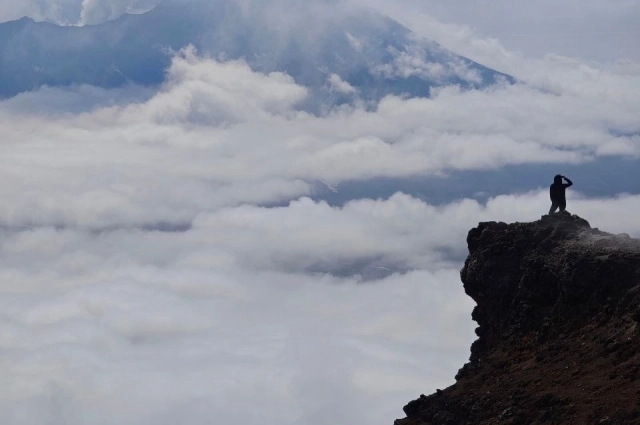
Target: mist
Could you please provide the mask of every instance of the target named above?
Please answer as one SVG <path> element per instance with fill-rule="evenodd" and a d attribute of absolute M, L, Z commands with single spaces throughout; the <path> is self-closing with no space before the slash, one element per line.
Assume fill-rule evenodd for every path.
<path fill-rule="evenodd" d="M 77 84 L 65 88 L 45 87 L 1 101 L 0 208 L 0 376 L 0 419 L 7 424 L 200 424 L 220 422 L 303 424 L 349 423 L 392 424 L 409 400 L 452 384 L 474 341 L 473 302 L 464 293 L 458 274 L 467 253 L 466 233 L 480 221 L 532 221 L 549 211 L 548 187 L 554 174 L 568 168 L 601 170 L 602 189 L 597 197 L 579 177 L 568 191 L 568 209 L 602 230 L 640 237 L 640 188 L 631 167 L 616 167 L 619 161 L 637 162 L 640 154 L 640 75 L 634 62 L 607 67 L 568 57 L 527 58 L 469 33 L 468 51 L 513 75 L 517 80 L 470 91 L 454 84 L 436 89 L 429 98 L 386 96 L 373 105 L 358 99 L 359 91 L 336 75 L 327 77 L 333 89 L 356 99 L 318 114 L 304 109 L 313 92 L 285 72 L 259 72 L 244 61 L 209 56 L 190 46 L 173 54 L 162 85 L 154 87 L 129 86 L 111 89 Z M 95 21 L 144 5 L 136 2 L 85 2 Z M 397 62 L 397 72 L 428 72 L 423 63 L 408 60 Z M 503 176 L 499 189 L 484 187 L 497 175 Z M 437 190 L 403 183 L 428 180 Z M 381 196 L 380 180 L 389 185 Z M 326 192 L 342 199 L 332 203 Z M 439 31 L 452 28 L 440 22 Z"/>

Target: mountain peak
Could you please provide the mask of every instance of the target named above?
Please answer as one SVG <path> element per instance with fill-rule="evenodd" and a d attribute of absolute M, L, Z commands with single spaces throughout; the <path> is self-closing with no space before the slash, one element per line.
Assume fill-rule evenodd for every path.
<path fill-rule="evenodd" d="M 513 81 L 510 77 L 448 51 L 436 43 L 415 36 L 411 31 L 389 17 L 367 10 L 358 14 L 351 9 L 330 14 L 331 8 L 317 5 L 310 9 L 300 6 L 284 14 L 270 7 L 271 2 L 236 2 L 228 0 L 212 0 L 205 2 L 184 2 L 165 1 L 147 13 L 121 16 L 116 19 L 96 25 L 60 27 L 45 23 L 30 24 L 18 32 L 6 30 L 15 23 L 0 24 L 0 62 L 0 97 L 8 97 L 46 85 L 55 87 L 84 84 L 109 88 L 133 84 L 158 87 L 163 81 L 173 58 L 166 52 L 179 50 L 191 44 L 204 56 L 244 60 L 257 72 L 284 72 L 293 77 L 296 82 L 309 88 L 314 101 L 329 105 L 352 102 L 355 97 L 374 102 L 387 95 L 427 97 L 433 87 L 456 84 L 465 89 L 485 87 L 503 81 Z M 330 83 L 335 75 L 355 89 L 346 93 L 336 90 Z"/>
<path fill-rule="evenodd" d="M 625 234 L 615 235 L 592 228 L 586 220 L 568 213 L 558 213 L 530 223 L 481 223 L 468 234 L 469 255 L 461 272 L 465 291 L 477 304 L 471 316 L 480 326 L 475 330 L 479 338 L 472 344 L 470 360 L 459 372 L 454 385 L 429 397 L 422 396 L 405 407 L 407 418 L 396 421 L 396 425 L 485 424 L 494 423 L 523 424 L 640 424 L 640 364 L 640 241 Z"/>

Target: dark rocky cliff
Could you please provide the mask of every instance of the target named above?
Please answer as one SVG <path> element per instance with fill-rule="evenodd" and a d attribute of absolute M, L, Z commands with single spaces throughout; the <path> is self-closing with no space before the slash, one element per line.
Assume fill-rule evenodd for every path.
<path fill-rule="evenodd" d="M 521 424 L 640 424 L 640 241 L 625 235 L 613 235 L 591 228 L 588 222 L 574 215 L 562 213 L 530 223 L 482 223 L 468 233 L 469 255 L 461 272 L 465 292 L 478 303 L 471 316 L 479 325 L 476 331 L 479 338 L 472 344 L 470 361 L 458 372 L 454 386 L 410 402 L 404 409 L 407 417 L 396 421 L 396 425 Z"/>

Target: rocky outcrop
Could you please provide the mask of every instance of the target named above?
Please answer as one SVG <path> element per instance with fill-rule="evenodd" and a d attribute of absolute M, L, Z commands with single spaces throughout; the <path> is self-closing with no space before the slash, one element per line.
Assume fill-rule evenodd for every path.
<path fill-rule="evenodd" d="M 471 316 L 479 325 L 476 331 L 479 339 L 472 344 L 470 360 L 459 372 L 453 386 L 410 402 L 404 409 L 407 417 L 396 421 L 395 425 L 534 424 L 640 424 L 640 241 L 625 235 L 613 235 L 591 228 L 588 222 L 574 215 L 561 213 L 530 223 L 509 224 L 492 222 L 482 223 L 468 233 L 469 255 L 461 272 L 465 292 L 478 303 Z"/>

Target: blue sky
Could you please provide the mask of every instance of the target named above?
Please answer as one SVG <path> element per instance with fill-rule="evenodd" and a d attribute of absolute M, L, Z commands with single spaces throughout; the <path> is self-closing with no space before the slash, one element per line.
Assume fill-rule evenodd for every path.
<path fill-rule="evenodd" d="M 480 221 L 499 220 L 510 222 L 535 220 L 549 209 L 547 186 L 558 171 L 575 180 L 568 194 L 568 208 L 604 231 L 640 236 L 640 190 L 637 167 L 640 150 L 640 62 L 629 37 L 638 2 L 537 2 L 524 13 L 505 2 L 406 2 L 368 3 L 455 52 L 516 77 L 519 82 L 469 92 L 445 86 L 428 99 L 385 98 L 373 109 L 357 103 L 314 116 L 298 107 L 310 92 L 284 73 L 260 74 L 241 61 L 221 61 L 188 49 L 175 53 L 164 84 L 156 88 L 45 87 L 0 102 L 0 197 L 0 381 L 0 423 L 13 424 L 153 424 L 230 422 L 320 425 L 328 423 L 392 424 L 407 401 L 448 385 L 467 358 L 475 324 L 469 319 L 473 303 L 465 296 L 459 278 L 467 231 Z M 149 2 L 41 1 L 0 3 L 0 19 L 9 20 L 24 15 L 68 23 L 92 23 L 152 6 Z M 410 73 L 433 68 L 409 55 L 396 62 L 399 70 Z M 315 5 L 328 13 L 350 13 L 354 6 L 335 1 Z M 329 75 L 327 83 L 342 91 L 354 92 L 344 81 Z"/>

